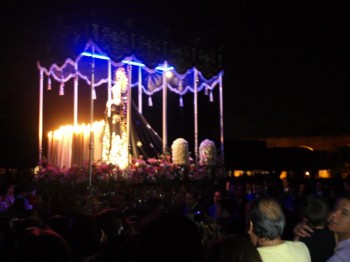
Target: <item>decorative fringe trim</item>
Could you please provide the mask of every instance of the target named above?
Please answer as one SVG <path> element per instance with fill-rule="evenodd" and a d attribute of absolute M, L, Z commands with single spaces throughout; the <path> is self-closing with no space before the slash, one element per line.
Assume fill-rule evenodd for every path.
<path fill-rule="evenodd" d="M 183 90 L 183 84 L 182 80 L 180 80 L 178 89 L 181 93 Z"/>
<path fill-rule="evenodd" d="M 97 97 L 96 93 L 95 88 L 93 88 L 92 93 L 92 99 L 95 100 L 97 99 Z"/>
<path fill-rule="evenodd" d="M 51 79 L 49 76 L 48 81 L 47 90 L 51 90 L 52 88 L 51 83 Z"/>
<path fill-rule="evenodd" d="M 61 82 L 59 91 L 59 95 L 62 96 L 64 95 L 64 84 L 65 83 Z"/>

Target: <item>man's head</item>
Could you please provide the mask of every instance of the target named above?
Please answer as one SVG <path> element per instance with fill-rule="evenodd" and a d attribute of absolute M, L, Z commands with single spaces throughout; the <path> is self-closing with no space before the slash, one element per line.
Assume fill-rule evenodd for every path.
<path fill-rule="evenodd" d="M 327 218 L 329 214 L 329 210 L 328 203 L 323 199 L 319 197 L 315 197 L 313 196 L 308 198 L 307 198 L 305 207 L 304 208 L 304 212 L 305 218 L 307 218 L 308 225 L 314 227 L 319 226 L 323 226 L 326 224 Z"/>
<path fill-rule="evenodd" d="M 214 204 L 218 205 L 222 197 L 222 195 L 221 191 L 215 191 L 213 195 L 213 200 Z"/>
<path fill-rule="evenodd" d="M 124 220 L 125 220 L 123 213 L 117 209 L 113 208 L 105 208 L 95 215 L 94 221 L 96 228 L 101 234 L 100 242 L 111 241 L 124 240 L 128 235 L 129 231 L 127 226 Z"/>
<path fill-rule="evenodd" d="M 261 238 L 265 239 L 270 240 L 280 239 L 286 224 L 286 219 L 282 209 L 279 203 L 275 199 L 271 198 L 261 198 L 254 201 L 249 208 L 247 215 L 247 220 L 249 223 L 249 234 L 253 243 L 256 242 L 256 238 Z"/>
<path fill-rule="evenodd" d="M 328 229 L 334 232 L 338 235 L 338 238 L 341 242 L 341 240 L 350 239 L 350 195 L 347 195 L 347 196 L 340 198 L 338 202 L 336 204 L 328 219 Z"/>
<path fill-rule="evenodd" d="M 195 192 L 189 191 L 185 193 L 185 206 L 189 208 L 192 208 L 197 202 L 198 204 L 198 199 L 199 197 L 197 193 Z"/>

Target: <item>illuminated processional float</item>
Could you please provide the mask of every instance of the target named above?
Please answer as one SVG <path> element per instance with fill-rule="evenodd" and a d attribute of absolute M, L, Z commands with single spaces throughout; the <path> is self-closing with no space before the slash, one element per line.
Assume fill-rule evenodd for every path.
<path fill-rule="evenodd" d="M 39 101 L 39 164 L 43 162 L 44 94 L 51 91 L 54 81 L 59 82 L 59 96 L 63 95 L 68 82 L 73 82 L 73 124 L 62 126 L 58 129 L 48 132 L 47 145 L 47 161 L 51 164 L 63 168 L 79 164 L 83 161 L 89 160 L 90 164 L 99 161 L 116 165 L 123 169 L 127 168 L 132 158 L 145 157 L 158 157 L 168 151 L 167 122 L 167 92 L 171 91 L 179 95 L 179 104 L 183 106 L 182 96 L 191 91 L 194 97 L 194 156 L 197 164 L 199 158 L 198 145 L 198 101 L 197 94 L 202 91 L 207 92 L 212 101 L 212 92 L 215 87 L 219 87 L 220 117 L 220 150 L 223 158 L 224 148 L 223 127 L 222 72 L 208 80 L 195 68 L 189 69 L 183 74 L 177 73 L 175 69 L 168 65 L 166 61 L 158 67 L 151 69 L 133 56 L 125 57 L 121 62 L 116 62 L 109 58 L 94 41 L 89 40 L 84 49 L 75 60 L 69 58 L 60 66 L 53 64 L 48 68 L 41 66 L 38 61 L 38 68 L 40 72 Z M 149 107 L 153 104 L 152 95 L 162 90 L 162 137 L 153 129 L 142 115 L 142 96 L 147 94 Z M 78 124 L 78 110 L 81 111 L 78 104 L 79 86 L 81 80 L 90 88 L 89 124 Z M 106 86 L 106 100 L 104 116 L 104 120 L 94 121 L 94 102 L 97 98 L 95 90 L 102 87 Z M 132 98 L 132 89 L 137 89 L 137 105 Z M 168 73 L 172 75 L 169 79 Z M 44 87 L 47 82 L 47 88 Z"/>

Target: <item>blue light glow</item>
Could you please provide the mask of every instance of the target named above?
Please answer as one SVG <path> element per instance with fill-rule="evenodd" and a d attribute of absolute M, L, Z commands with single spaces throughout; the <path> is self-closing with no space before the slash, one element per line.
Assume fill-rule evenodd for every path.
<path fill-rule="evenodd" d="M 174 70 L 174 67 L 172 66 L 164 68 L 163 66 L 158 66 L 154 69 L 161 71 L 167 71 L 165 72 L 169 71 Z"/>
<path fill-rule="evenodd" d="M 82 52 L 81 55 L 84 56 L 92 57 L 105 60 L 109 60 L 111 59 L 107 56 L 102 55 L 98 54 L 94 54 L 87 52 Z"/>
<path fill-rule="evenodd" d="M 143 67 L 146 65 L 142 64 L 144 63 L 138 62 L 127 60 L 123 60 L 122 62 L 126 64 L 128 64 L 138 66 Z"/>

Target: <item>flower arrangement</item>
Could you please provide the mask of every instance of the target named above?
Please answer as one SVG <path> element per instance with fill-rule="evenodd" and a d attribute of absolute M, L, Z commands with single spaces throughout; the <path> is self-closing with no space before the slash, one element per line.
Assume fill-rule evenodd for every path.
<path fill-rule="evenodd" d="M 75 199 L 79 196 L 98 195 L 99 197 L 113 194 L 120 189 L 132 191 L 134 195 L 139 195 L 139 199 L 145 199 L 151 194 L 155 194 L 165 196 L 173 193 L 187 186 L 211 185 L 214 179 L 219 179 L 226 178 L 226 172 L 223 164 L 219 164 L 212 166 L 200 164 L 196 165 L 189 156 L 188 149 L 184 140 L 179 140 L 174 144 L 180 145 L 181 150 L 177 150 L 173 151 L 173 160 L 172 162 L 169 154 L 156 158 L 151 158 L 145 159 L 141 156 L 140 158 L 135 158 L 130 161 L 128 168 L 122 169 L 115 165 L 106 163 L 102 161 L 98 161 L 91 164 L 86 160 L 80 165 L 76 165 L 66 168 L 59 168 L 46 163 L 37 171 L 33 178 L 35 184 L 38 192 L 45 193 L 57 198 L 56 202 L 65 201 L 62 199 Z M 72 208 L 75 205 L 71 203 Z"/>
<path fill-rule="evenodd" d="M 202 141 L 199 148 L 200 163 L 201 165 L 210 166 L 215 166 L 217 161 L 216 157 L 217 155 L 216 147 L 214 142 L 208 139 L 206 139 Z"/>
<path fill-rule="evenodd" d="M 175 165 L 188 165 L 189 157 L 188 143 L 185 139 L 181 138 L 177 138 L 179 139 L 174 140 L 172 146 L 171 145 L 172 153 L 172 160 Z"/>
<path fill-rule="evenodd" d="M 122 183 L 134 185 L 139 184 L 162 184 L 178 182 L 193 181 L 200 181 L 212 177 L 212 168 L 201 165 L 196 166 L 193 162 L 186 165 L 180 165 L 170 162 L 168 158 L 150 158 L 146 160 L 142 158 L 132 160 L 128 169 L 122 170 L 116 165 L 100 162 L 96 162 L 92 164 L 91 178 L 90 176 L 89 161 L 84 161 L 81 165 L 77 165 L 67 168 L 60 168 L 46 164 L 34 175 L 34 182 L 42 188 L 50 188 L 51 192 L 54 187 L 54 191 L 60 190 L 60 186 L 67 186 L 73 188 L 75 192 L 85 190 L 89 185 L 91 179 L 91 184 L 95 187 L 105 190 L 112 189 L 116 183 Z M 226 176 L 225 168 L 222 166 L 215 167 L 215 176 L 221 178 Z"/>

